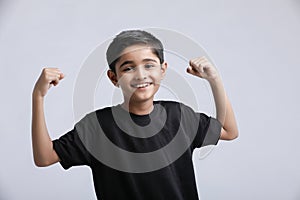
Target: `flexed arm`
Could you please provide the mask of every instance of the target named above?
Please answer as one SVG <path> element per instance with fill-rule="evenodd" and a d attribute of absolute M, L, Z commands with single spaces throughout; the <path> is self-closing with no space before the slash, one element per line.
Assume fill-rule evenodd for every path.
<path fill-rule="evenodd" d="M 45 120 L 44 111 L 44 98 L 51 85 L 57 86 L 60 80 L 64 78 L 63 72 L 62 74 L 59 69 L 55 68 L 44 68 L 40 76 L 35 85 L 32 95 L 32 141 L 33 153 L 34 161 L 37 166 L 47 166 L 55 163 L 59 161 L 59 158 L 53 148 L 53 144 L 48 132 Z"/>
<path fill-rule="evenodd" d="M 217 118 L 222 125 L 223 126 L 220 139 L 227 140 L 232 140 L 238 137 L 238 130 L 232 107 L 227 97 L 221 78 L 218 72 L 211 62 L 210 63 L 206 57 L 200 57 L 190 60 L 190 65 L 187 69 L 187 72 L 198 77 L 205 79 L 208 81 L 211 87 L 214 98 L 216 108 Z"/>

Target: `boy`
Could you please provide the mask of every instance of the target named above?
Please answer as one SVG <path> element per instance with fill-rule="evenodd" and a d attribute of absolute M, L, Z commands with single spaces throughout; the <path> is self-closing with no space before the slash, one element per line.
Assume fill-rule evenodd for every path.
<path fill-rule="evenodd" d="M 164 60 L 162 43 L 150 33 L 139 30 L 124 31 L 117 35 L 109 46 L 107 52 L 107 61 L 110 68 L 107 72 L 108 77 L 115 86 L 121 88 L 124 100 L 122 104 L 97 110 L 87 115 L 75 125 L 75 128 L 56 140 L 52 141 L 48 133 L 44 117 L 43 100 L 51 85 L 57 86 L 64 77 L 63 73 L 57 68 L 44 68 L 34 88 L 33 95 L 32 136 L 34 161 L 37 166 L 48 166 L 58 162 L 66 169 L 78 165 L 88 165 L 92 169 L 95 191 L 98 199 L 148 199 L 155 200 L 164 199 L 181 200 L 185 199 L 192 200 L 198 198 L 192 161 L 192 154 L 194 149 L 207 145 L 215 145 L 219 139 L 228 140 L 234 139 L 239 135 L 232 108 L 226 96 L 220 76 L 214 66 L 204 57 L 192 59 L 186 71 L 195 76 L 206 79 L 210 84 L 214 97 L 218 119 L 211 118 L 202 113 L 196 113 L 190 108 L 181 103 L 170 101 L 153 101 L 154 97 L 167 70 L 167 64 Z M 110 147 L 117 146 L 117 150 Z"/>

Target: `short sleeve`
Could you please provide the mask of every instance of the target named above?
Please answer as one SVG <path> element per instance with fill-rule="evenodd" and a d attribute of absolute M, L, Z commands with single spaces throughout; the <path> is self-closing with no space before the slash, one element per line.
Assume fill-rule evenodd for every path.
<path fill-rule="evenodd" d="M 210 145 L 215 145 L 218 143 L 220 136 L 222 126 L 220 122 L 217 119 L 210 117 L 203 113 L 198 113 L 199 117 L 199 124 L 197 134 L 193 142 L 193 148 L 198 148 Z"/>
<path fill-rule="evenodd" d="M 90 165 L 90 155 L 89 153 L 84 146 L 80 138 L 76 129 L 75 127 L 74 129 L 65 134 L 58 139 L 54 140 L 53 143 L 53 147 L 57 154 L 60 159 L 60 163 L 64 169 L 68 169 L 73 166 L 84 165 Z"/>

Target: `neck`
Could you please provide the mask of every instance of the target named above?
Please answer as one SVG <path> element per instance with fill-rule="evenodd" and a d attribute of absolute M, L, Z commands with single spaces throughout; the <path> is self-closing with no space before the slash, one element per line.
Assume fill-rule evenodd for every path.
<path fill-rule="evenodd" d="M 140 102 L 124 101 L 121 106 L 125 109 L 131 113 L 138 115 L 145 115 L 150 114 L 154 107 L 153 105 L 153 101 Z"/>

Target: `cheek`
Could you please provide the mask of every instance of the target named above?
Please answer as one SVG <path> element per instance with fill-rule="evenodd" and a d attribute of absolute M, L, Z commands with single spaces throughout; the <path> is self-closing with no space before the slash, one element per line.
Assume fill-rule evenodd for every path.
<path fill-rule="evenodd" d="M 130 78 L 130 76 L 126 75 L 122 75 L 122 74 L 118 76 L 118 83 L 122 85 L 123 84 L 125 84 L 129 82 Z"/>
<path fill-rule="evenodd" d="M 152 78 L 156 84 L 159 84 L 161 81 L 163 77 L 161 73 L 158 72 L 154 74 L 153 73 Z"/>

